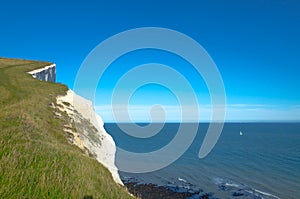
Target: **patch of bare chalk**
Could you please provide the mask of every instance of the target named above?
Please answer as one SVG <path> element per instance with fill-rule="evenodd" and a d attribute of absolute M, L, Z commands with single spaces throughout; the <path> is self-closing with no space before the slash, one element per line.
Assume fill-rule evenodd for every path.
<path fill-rule="evenodd" d="M 111 136 L 106 132 L 103 126 L 103 122 L 101 117 L 95 113 L 92 102 L 80 96 L 75 94 L 72 90 L 68 90 L 67 94 L 64 96 L 59 96 L 57 99 L 57 107 L 61 111 L 67 114 L 71 119 L 69 124 L 65 125 L 64 131 L 71 135 L 69 139 L 73 144 L 77 146 L 83 150 L 87 150 L 89 154 L 93 156 L 108 169 L 111 173 L 116 183 L 123 184 L 118 173 L 118 169 L 115 165 L 115 158 L 116 148 L 115 143 Z M 60 113 L 56 113 L 57 116 L 60 116 Z"/>

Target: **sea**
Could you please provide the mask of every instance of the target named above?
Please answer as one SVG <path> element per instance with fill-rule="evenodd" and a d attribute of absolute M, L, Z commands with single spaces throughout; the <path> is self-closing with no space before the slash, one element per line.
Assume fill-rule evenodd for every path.
<path fill-rule="evenodd" d="M 209 193 L 211 198 L 253 198 L 258 199 L 262 198 L 271 199 L 279 198 L 296 199 L 300 199 L 300 123 L 277 123 L 273 122 L 265 123 L 251 123 L 225 123 L 220 137 L 212 151 L 203 159 L 198 158 L 198 153 L 209 125 L 208 123 L 202 123 L 198 124 L 197 134 L 189 148 L 185 151 L 181 157 L 169 165 L 165 167 L 155 171 L 144 173 L 135 173 L 119 171 L 122 180 L 134 180 L 140 183 L 148 184 L 150 183 L 176 190 L 198 193 L 190 198 L 197 198 L 204 193 Z M 120 148 L 138 153 L 156 150 L 167 145 L 175 136 L 180 125 L 188 125 L 190 124 L 169 123 L 163 124 L 163 128 L 156 135 L 146 138 L 137 138 L 127 134 L 115 123 L 106 123 L 105 128 L 115 141 L 117 146 Z M 117 149 L 116 158 L 117 168 L 119 158 Z M 138 124 L 145 127 L 148 124 Z"/>

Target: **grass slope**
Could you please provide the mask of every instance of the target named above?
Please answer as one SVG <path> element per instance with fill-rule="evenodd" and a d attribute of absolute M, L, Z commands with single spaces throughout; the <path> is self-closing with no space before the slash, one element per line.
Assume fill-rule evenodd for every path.
<path fill-rule="evenodd" d="M 54 116 L 50 103 L 55 103 L 57 95 L 64 94 L 68 88 L 64 85 L 39 81 L 33 78 L 25 72 L 46 66 L 51 63 L 0 58 L 0 198 L 131 198 L 124 188 L 115 183 L 107 169 L 105 168 L 95 160 L 87 156 L 75 146 L 70 145 L 67 141 L 63 130 L 64 120 Z"/>

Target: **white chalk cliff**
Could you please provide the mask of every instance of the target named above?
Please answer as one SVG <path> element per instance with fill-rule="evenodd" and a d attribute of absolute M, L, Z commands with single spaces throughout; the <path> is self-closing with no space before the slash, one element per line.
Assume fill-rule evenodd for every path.
<path fill-rule="evenodd" d="M 56 65 L 54 64 L 52 64 L 43 68 L 38 69 L 28 72 L 30 74 L 35 78 L 43 81 L 55 82 L 56 80 Z"/>
<path fill-rule="evenodd" d="M 67 94 L 64 96 L 58 96 L 56 104 L 52 107 L 56 109 L 55 114 L 60 117 L 62 117 L 62 113 L 65 113 L 69 118 L 69 122 L 65 126 L 64 130 L 68 135 L 68 140 L 73 144 L 77 146 L 88 154 L 93 157 L 99 162 L 105 166 L 111 173 L 114 181 L 122 185 L 123 184 L 119 176 L 117 167 L 115 165 L 115 160 L 116 146 L 114 141 L 110 135 L 106 132 L 103 126 L 103 121 L 101 117 L 95 113 L 92 102 L 80 96 L 75 94 L 72 90 L 68 90 Z M 40 69 L 29 72 L 33 77 L 41 80 L 55 82 L 55 64 Z"/>

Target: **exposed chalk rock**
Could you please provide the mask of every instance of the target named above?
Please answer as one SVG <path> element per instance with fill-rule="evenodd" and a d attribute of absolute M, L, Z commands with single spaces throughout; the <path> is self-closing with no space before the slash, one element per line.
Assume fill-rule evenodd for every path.
<path fill-rule="evenodd" d="M 105 130 L 103 126 L 103 122 L 101 117 L 95 113 L 92 102 L 80 96 L 75 94 L 72 90 L 68 90 L 67 95 L 58 97 L 57 100 L 58 108 L 63 112 L 67 113 L 70 118 L 72 118 L 71 124 L 75 124 L 75 130 L 65 129 L 66 132 L 73 134 L 72 143 L 76 145 L 80 148 L 85 148 L 92 155 L 110 171 L 116 183 L 123 184 L 119 176 L 117 167 L 115 165 L 115 159 L 116 147 L 115 143 L 113 139 Z"/>
<path fill-rule="evenodd" d="M 56 64 L 52 64 L 43 68 L 38 69 L 28 72 L 30 74 L 35 78 L 41 80 L 41 81 L 56 82 Z"/>
<path fill-rule="evenodd" d="M 65 96 L 59 96 L 57 99 L 57 104 L 60 106 L 51 105 L 55 109 L 54 114 L 58 117 L 62 117 L 62 114 L 55 110 L 58 109 L 63 112 L 67 113 L 70 119 L 70 123 L 65 125 L 64 131 L 69 135 L 69 141 L 73 144 L 77 146 L 81 149 L 87 151 L 89 155 L 93 156 L 97 161 L 101 163 L 110 171 L 115 182 L 119 184 L 124 185 L 123 184 L 118 173 L 118 169 L 115 165 L 115 159 L 116 147 L 115 143 L 113 139 L 105 130 L 103 126 L 104 124 L 102 118 L 96 114 L 93 107 L 92 102 L 76 94 L 73 91 L 69 90 Z M 55 82 L 56 78 L 56 65 L 52 64 L 43 68 L 28 72 L 30 74 L 35 78 L 44 81 Z"/>

